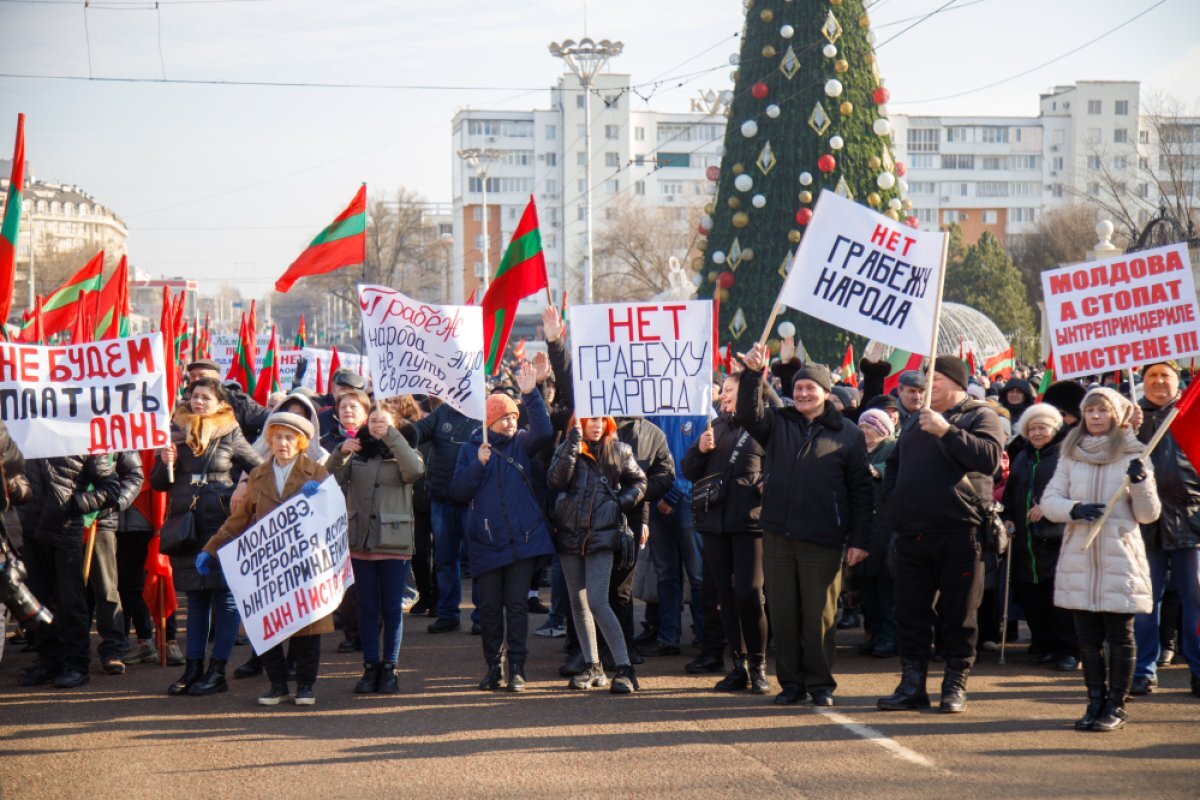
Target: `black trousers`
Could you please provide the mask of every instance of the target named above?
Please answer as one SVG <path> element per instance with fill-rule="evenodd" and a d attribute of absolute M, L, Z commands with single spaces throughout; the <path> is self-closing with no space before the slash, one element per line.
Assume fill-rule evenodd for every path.
<path fill-rule="evenodd" d="M 489 666 L 499 663 L 506 649 L 510 666 L 523 668 L 527 657 L 528 615 L 528 589 L 538 559 L 530 557 L 473 577 L 477 591 L 484 656 Z"/>
<path fill-rule="evenodd" d="M 1036 584 L 1023 582 L 1014 584 L 1015 594 L 1031 632 L 1030 650 L 1036 653 L 1060 656 L 1076 655 L 1078 646 L 1075 625 L 1072 612 L 1055 606 L 1053 601 L 1054 585 L 1052 581 L 1043 581 Z"/>
<path fill-rule="evenodd" d="M 273 684 L 287 684 L 287 657 L 295 662 L 297 684 L 314 684 L 317 678 L 320 660 L 321 638 L 319 634 L 302 636 L 292 636 L 289 640 L 269 649 L 261 657 L 264 670 Z M 290 642 L 288 653 L 285 658 L 285 646 Z"/>
<path fill-rule="evenodd" d="M 430 510 L 417 510 L 414 515 L 415 549 L 411 565 L 414 577 L 414 584 L 420 596 L 420 601 L 432 609 L 437 609 L 437 585 L 434 576 L 434 551 L 432 517 Z"/>
<path fill-rule="evenodd" d="M 950 534 L 896 534 L 895 610 L 901 657 L 929 659 L 935 625 L 940 623 L 944 656 L 948 661 L 963 662 L 969 667 L 974 663 L 978 633 L 978 611 L 983 591 L 984 569 L 977 540 L 972 532 Z M 935 599 L 939 604 L 936 614 L 934 609 Z"/>
<path fill-rule="evenodd" d="M 762 560 L 763 534 L 741 533 L 725 534 L 703 533 L 705 595 L 709 594 L 709 586 L 717 595 L 717 604 L 725 640 L 733 651 L 748 655 L 765 655 L 767 628 L 763 591 L 764 577 Z M 709 651 L 708 621 L 710 613 L 707 601 L 704 609 L 705 629 L 705 653 Z"/>
<path fill-rule="evenodd" d="M 90 634 L 91 620 L 88 608 L 86 587 L 82 578 L 83 548 L 81 542 L 62 546 L 36 539 L 26 538 L 23 551 L 28 587 L 39 600 L 51 610 L 54 616 L 53 625 L 39 629 L 36 638 L 38 657 L 42 665 L 51 669 L 72 669 L 87 673 L 90 659 Z"/>
<path fill-rule="evenodd" d="M 1137 658 L 1137 649 L 1134 637 L 1134 616 L 1130 614 L 1077 611 L 1073 612 L 1081 659 L 1103 659 L 1103 646 L 1108 648 L 1108 662 L 1109 697 L 1123 698 L 1129 694 Z"/>

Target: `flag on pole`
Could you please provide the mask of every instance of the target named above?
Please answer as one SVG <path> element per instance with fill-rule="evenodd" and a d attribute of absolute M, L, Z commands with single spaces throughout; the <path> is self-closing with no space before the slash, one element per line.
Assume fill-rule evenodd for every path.
<path fill-rule="evenodd" d="M 720 302 L 719 291 L 715 291 L 713 295 L 712 337 L 713 365 L 713 369 L 722 369 L 724 366 L 721 355 L 719 322 L 720 312 Z"/>
<path fill-rule="evenodd" d="M 518 362 L 523 362 L 526 358 L 526 341 L 523 336 L 515 347 L 514 346 L 513 355 Z"/>
<path fill-rule="evenodd" d="M 331 351 L 330 362 L 325 386 L 328 393 L 332 394 L 333 390 L 335 373 L 341 369 L 340 358 L 336 346 L 332 346 Z"/>
<path fill-rule="evenodd" d="M 519 303 L 523 299 L 549 286 L 537 217 L 535 201 L 531 196 L 506 252 L 483 299 L 485 370 L 486 374 L 496 374 L 509 338 Z"/>
<path fill-rule="evenodd" d="M 348 207 L 310 242 L 309 246 L 287 269 L 274 285 L 277 292 L 286 293 L 299 278 L 324 274 L 345 266 L 360 264 L 365 260 L 366 238 L 366 183 L 361 186 Z"/>
<path fill-rule="evenodd" d="M 1193 466 L 1200 465 L 1200 409 L 1196 401 L 1200 391 L 1200 382 L 1193 380 L 1193 384 L 1176 403 L 1178 414 L 1171 427 L 1170 434 Z"/>
<path fill-rule="evenodd" d="M 974 353 L 973 349 L 969 349 L 967 353 L 966 363 L 968 367 L 970 376 L 975 376 L 978 372 Z"/>
<path fill-rule="evenodd" d="M 306 345 L 306 334 L 305 319 L 302 312 L 299 322 L 295 342 L 296 349 L 303 349 Z"/>
<path fill-rule="evenodd" d="M 0 224 L 0 326 L 6 322 L 11 308 L 14 293 L 16 252 L 18 247 L 20 219 L 23 205 L 23 190 L 25 163 L 24 132 L 25 114 L 19 113 L 17 119 L 17 126 L 11 174 L 3 220 Z"/>
<path fill-rule="evenodd" d="M 898 387 L 901 373 L 911 370 L 921 370 L 923 356 L 900 349 L 894 349 L 887 362 L 891 365 L 891 371 L 884 381 L 884 393 L 890 393 Z"/>
<path fill-rule="evenodd" d="M 858 384 L 852 344 L 848 343 L 844 356 L 840 371 L 842 380 L 851 386 L 857 388 Z"/>
<path fill-rule="evenodd" d="M 281 391 L 280 372 L 278 362 L 278 345 L 275 327 L 272 326 L 271 337 L 262 363 L 262 367 L 257 377 L 254 398 L 259 405 L 266 406 L 271 393 Z"/>
<path fill-rule="evenodd" d="M 466 305 L 471 306 L 476 305 L 477 299 L 476 301 L 477 289 L 478 287 L 472 289 L 472 291 L 466 302 Z"/>
<path fill-rule="evenodd" d="M 94 292 L 84 293 L 80 296 L 79 310 L 75 317 L 71 328 L 70 337 L 71 344 L 81 344 L 93 341 L 94 323 L 93 325 L 95 299 L 98 293 Z"/>
<path fill-rule="evenodd" d="M 42 304 L 42 325 L 44 337 L 49 337 L 67 330 L 77 323 L 82 312 L 85 293 L 99 291 L 101 287 L 101 277 L 105 251 L 101 251 L 61 286 L 45 298 Z M 23 342 L 32 342 L 34 334 L 32 323 L 32 313 L 26 315 L 16 339 Z"/>
<path fill-rule="evenodd" d="M 164 285 L 163 290 L 159 329 L 163 336 L 165 365 L 166 372 L 165 379 L 166 396 L 170 405 L 169 411 L 173 411 L 179 390 L 179 366 L 174 347 L 175 338 L 173 310 L 173 304 L 169 288 Z"/>
<path fill-rule="evenodd" d="M 117 268 L 98 294 L 98 310 L 95 329 L 95 340 L 129 336 L 131 331 L 130 322 L 131 309 L 128 287 L 128 264 L 126 256 L 122 256 Z"/>
<path fill-rule="evenodd" d="M 1014 352 L 1011 346 L 1009 348 L 985 360 L 984 365 L 985 374 L 990 378 L 999 375 L 1004 380 L 1008 380 L 1011 376 L 1014 366 Z"/>
<path fill-rule="evenodd" d="M 1053 356 L 1052 351 L 1047 358 L 1044 371 L 1037 392 L 1037 402 L 1041 402 L 1047 390 L 1056 380 Z"/>
<path fill-rule="evenodd" d="M 315 390 L 318 396 L 326 394 L 325 377 L 322 368 L 322 360 L 317 357 L 316 362 L 315 382 L 316 382 Z"/>
<path fill-rule="evenodd" d="M 256 387 L 255 378 L 254 348 L 248 322 L 245 313 L 240 319 L 239 338 L 230 368 L 226 376 L 226 380 L 238 382 L 246 393 L 253 395 Z"/>
<path fill-rule="evenodd" d="M 38 344 L 45 344 L 45 338 L 43 323 L 43 300 L 39 295 L 35 301 L 35 312 L 33 322 L 33 330 L 34 342 Z"/>

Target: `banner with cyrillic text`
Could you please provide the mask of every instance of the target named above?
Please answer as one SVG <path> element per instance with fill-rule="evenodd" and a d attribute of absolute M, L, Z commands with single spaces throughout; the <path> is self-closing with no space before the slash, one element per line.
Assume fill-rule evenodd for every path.
<path fill-rule="evenodd" d="M 344 496 L 332 476 L 322 482 L 317 493 L 311 497 L 298 494 L 252 525 L 242 534 L 221 548 L 218 553 L 225 579 L 236 600 L 245 630 L 255 652 L 261 654 L 305 627 L 329 615 L 338 608 L 346 590 L 354 581 L 347 536 L 347 513 Z"/>
<path fill-rule="evenodd" d="M 476 306 L 437 305 L 416 300 L 388 287 L 372 285 L 359 285 L 359 292 L 366 344 L 376 396 L 383 398 L 415 393 L 437 396 L 470 418 L 482 420 L 486 418 L 486 386 L 484 366 L 482 307 Z"/>
<path fill-rule="evenodd" d="M 165 366 L 162 335 L 158 333 L 74 345 L 40 346 L 0 342 L 0 417 L 26 459 L 161 448 L 169 443 L 169 406 L 166 399 Z"/>
<path fill-rule="evenodd" d="M 237 335 L 229 333 L 213 332 L 210 335 L 210 350 L 212 357 L 219 365 L 222 378 L 229 372 L 239 339 Z M 286 390 L 292 386 L 298 360 L 301 354 L 301 350 L 290 346 L 286 347 L 281 346 L 278 355 L 278 361 L 280 372 L 280 384 Z M 260 370 L 269 345 L 270 335 L 263 332 L 256 337 L 256 375 Z"/>
<path fill-rule="evenodd" d="M 780 303 L 841 328 L 916 354 L 929 355 L 944 255 L 944 233 L 918 231 L 830 191 L 821 192 L 779 297 Z"/>
<path fill-rule="evenodd" d="M 331 350 L 311 347 L 306 347 L 297 352 L 305 359 L 306 364 L 300 385 L 309 389 L 316 390 L 318 373 L 322 376 L 322 381 L 326 382 L 329 377 L 329 370 L 333 355 Z M 344 353 L 339 350 L 338 357 L 340 368 L 347 369 L 361 375 L 366 379 L 370 379 L 370 371 L 367 357 L 355 354 Z M 284 382 L 285 389 L 290 388 L 291 382 Z M 325 391 L 331 391 L 327 385 Z"/>
<path fill-rule="evenodd" d="M 1120 255 L 1103 261 L 1067 266 L 1041 273 L 1051 344 L 1057 376 L 1066 379 L 1120 370 L 1169 359 L 1182 360 L 1200 355 L 1200 315 L 1186 243 Z"/>
<path fill-rule="evenodd" d="M 672 416 L 708 415 L 712 400 L 712 301 L 685 301 L 581 305 L 571 307 L 571 334 L 575 412 L 577 417 L 665 415 Z"/>

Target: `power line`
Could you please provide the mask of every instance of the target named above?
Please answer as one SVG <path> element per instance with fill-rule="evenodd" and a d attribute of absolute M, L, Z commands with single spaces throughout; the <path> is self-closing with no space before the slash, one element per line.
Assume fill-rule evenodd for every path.
<path fill-rule="evenodd" d="M 907 27 L 898 32 L 875 47 L 877 51 L 892 41 L 926 21 L 937 14 L 944 11 L 958 1 L 956 0 L 949 0 L 933 11 L 921 17 Z"/>
<path fill-rule="evenodd" d="M 92 76 L 52 74 L 0 73 L 0 78 L 120 83 L 135 83 L 169 85 L 197 85 L 290 88 L 345 89 L 436 91 L 518 91 L 522 92 L 541 91 L 546 87 L 478 86 L 466 86 L 418 84 L 325 83 L 293 81 L 264 81 L 205 79 L 157 78 L 118 76 Z"/>

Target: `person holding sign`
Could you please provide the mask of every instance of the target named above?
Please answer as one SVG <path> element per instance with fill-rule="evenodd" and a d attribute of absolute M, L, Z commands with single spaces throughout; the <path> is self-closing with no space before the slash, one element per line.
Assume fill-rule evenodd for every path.
<path fill-rule="evenodd" d="M 836 642 L 835 619 L 844 559 L 851 568 L 868 557 L 873 511 L 873 493 L 864 433 L 844 418 L 829 400 L 833 382 L 827 367 L 808 363 L 795 372 L 791 389 L 794 407 L 771 409 L 764 402 L 763 375 L 770 352 L 760 341 L 747 352 L 737 397 L 736 419 L 763 448 L 763 500 L 760 522 L 764 531 L 763 556 L 767 593 L 777 649 L 776 668 L 782 691 L 774 698 L 777 705 L 791 705 L 811 696 L 814 706 L 832 706 L 836 682 L 832 673 Z"/>
<path fill-rule="evenodd" d="M 267 516 L 286 501 L 301 492 L 308 496 L 316 494 L 320 483 L 328 477 L 326 469 L 304 454 L 315 432 L 309 419 L 296 414 L 276 412 L 267 418 L 266 429 L 272 457 L 250 471 L 245 497 L 196 558 L 195 568 L 203 577 L 219 569 L 218 550 L 241 535 L 252 525 Z M 334 631 L 332 621 L 327 614 L 291 636 L 291 655 L 296 664 L 297 690 L 294 699 L 295 705 L 313 705 L 315 701 L 314 685 L 317 678 L 320 655 L 320 634 Z M 260 705 L 275 706 L 290 696 L 283 641 L 262 654 L 262 664 L 272 684 L 268 693 L 258 699 Z"/>
<path fill-rule="evenodd" d="M 486 439 L 480 430 L 461 448 L 449 490 L 451 500 L 469 506 L 465 526 L 472 577 L 477 586 L 483 649 L 488 671 L 479 685 L 485 691 L 499 689 L 504 680 L 506 655 L 508 691 L 524 692 L 529 608 L 527 596 L 538 557 L 553 554 L 550 531 L 531 480 L 532 459 L 554 438 L 550 417 L 537 386 L 533 366 L 525 362 L 516 377 L 530 427 L 518 430 L 519 408 L 505 393 L 494 393 L 487 398 Z"/>
<path fill-rule="evenodd" d="M 1127 716 L 1124 707 L 1132 683 L 1137 654 L 1134 638 L 1134 614 L 1146 614 L 1153 608 L 1150 573 L 1138 524 L 1149 525 L 1159 519 L 1161 507 L 1152 470 L 1142 456 L 1145 448 L 1132 429 L 1133 404 L 1111 389 L 1095 388 L 1084 397 L 1082 425 L 1072 430 L 1063 443 L 1059 464 L 1040 501 L 1045 518 L 1052 522 L 1068 523 L 1056 572 L 1054 605 L 1073 610 L 1089 703 L 1084 714 L 1074 725 L 1077 730 L 1113 731 L 1124 726 Z M 1104 516 L 1106 504 L 1128 475 L 1129 482 L 1087 550 L 1080 545 L 1088 539 L 1094 522 Z"/>

